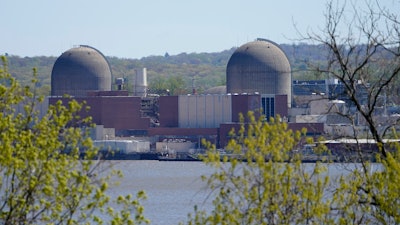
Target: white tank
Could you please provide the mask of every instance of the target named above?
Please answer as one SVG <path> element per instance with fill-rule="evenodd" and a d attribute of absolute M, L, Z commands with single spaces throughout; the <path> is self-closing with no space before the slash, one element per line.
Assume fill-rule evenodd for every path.
<path fill-rule="evenodd" d="M 135 70 L 134 85 L 134 96 L 145 97 L 146 97 L 147 93 L 147 72 L 146 68 L 141 68 L 143 69 L 137 69 Z"/>

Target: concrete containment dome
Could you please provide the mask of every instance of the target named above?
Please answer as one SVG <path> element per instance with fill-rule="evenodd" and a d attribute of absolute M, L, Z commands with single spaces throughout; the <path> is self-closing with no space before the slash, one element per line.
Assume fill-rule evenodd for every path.
<path fill-rule="evenodd" d="M 53 67 L 51 78 L 51 96 L 61 96 L 65 94 L 73 96 L 86 96 L 87 91 L 111 91 L 112 73 L 108 62 L 103 54 L 95 48 L 89 46 L 81 45 L 82 46 L 75 47 L 63 53 L 56 61 Z"/>
<path fill-rule="evenodd" d="M 255 41 L 247 43 L 238 48 L 232 55 L 228 62 L 227 69 L 227 93 L 252 93 L 282 95 L 288 95 L 288 104 L 290 107 L 291 101 L 291 69 L 289 61 L 285 54 L 277 44 L 271 41 L 263 39 L 258 39 Z"/>

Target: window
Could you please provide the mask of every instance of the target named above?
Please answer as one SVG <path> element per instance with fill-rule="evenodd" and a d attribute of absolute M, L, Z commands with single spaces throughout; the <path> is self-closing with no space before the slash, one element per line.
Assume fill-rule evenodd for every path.
<path fill-rule="evenodd" d="M 275 98 L 272 96 L 263 96 L 261 99 L 261 104 L 262 102 L 261 108 L 262 106 L 263 113 L 265 116 L 267 121 L 271 120 L 270 119 L 270 117 L 275 117 Z"/>

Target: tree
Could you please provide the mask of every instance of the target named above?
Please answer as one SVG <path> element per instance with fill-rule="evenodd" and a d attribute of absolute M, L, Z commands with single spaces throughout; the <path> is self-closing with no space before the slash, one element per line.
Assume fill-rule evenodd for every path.
<path fill-rule="evenodd" d="M 182 77 L 183 76 L 172 76 L 168 78 L 161 76 L 157 76 L 151 80 L 149 85 L 150 91 L 150 92 L 162 95 L 175 95 L 184 94 L 186 91 L 186 85 Z"/>
<path fill-rule="evenodd" d="M 399 120 L 388 117 L 384 118 L 379 111 L 379 106 L 387 106 L 387 97 L 395 95 L 394 89 L 399 80 L 400 68 L 400 22 L 397 13 L 381 7 L 378 1 L 365 1 L 365 5 L 350 1 L 349 5 L 337 3 L 331 1 L 327 4 L 326 21 L 326 26 L 320 33 L 310 32 L 302 38 L 325 46 L 328 52 L 326 65 L 314 65 L 314 72 L 320 73 L 324 77 L 338 79 L 343 85 L 345 93 L 357 113 L 348 112 L 341 115 L 353 121 L 354 126 L 361 124 L 365 124 L 368 130 L 367 134 L 361 134 L 357 129 L 353 129 L 354 137 L 367 136 L 377 141 L 381 156 L 386 157 L 389 150 L 383 140 L 394 127 L 398 125 Z M 394 2 L 393 10 L 396 6 Z"/>
<path fill-rule="evenodd" d="M 398 12 L 394 9 L 398 7 L 398 2 L 393 2 L 392 8 L 383 8 L 378 1 L 366 1 L 361 4 L 349 1 L 349 5 L 332 2 L 327 3 L 326 24 L 320 35 L 312 31 L 305 36 L 308 40 L 322 44 L 329 50 L 326 67 L 315 67 L 318 72 L 337 79 L 343 84 L 346 95 L 357 113 L 348 112 L 341 115 L 353 121 L 353 136 L 357 141 L 360 133 L 357 125 L 364 125 L 368 132 L 361 135 L 375 141 L 377 151 L 375 156 L 380 164 L 379 170 L 371 171 L 370 162 L 363 157 L 365 153 L 360 144 L 356 150 L 360 163 L 360 168 L 353 169 L 351 174 L 340 182 L 340 189 L 346 190 L 347 194 L 343 195 L 342 202 L 338 202 L 336 206 L 342 210 L 347 212 L 349 217 L 360 223 L 369 223 L 391 224 L 400 222 L 400 200 L 399 196 L 400 188 L 398 177 L 400 170 L 399 146 L 395 144 L 389 144 L 385 142 L 385 138 L 392 137 L 397 137 L 397 132 L 399 120 L 379 110 L 379 106 L 387 107 L 387 97 L 396 95 L 390 94 L 399 80 L 400 70 L 400 23 Z"/>
<path fill-rule="evenodd" d="M 210 177 L 203 177 L 212 191 L 213 207 L 210 211 L 201 211 L 196 208 L 193 214 L 189 216 L 188 224 L 398 224 L 400 220 L 399 206 L 400 202 L 400 165 L 398 157 L 398 153 L 394 154 L 388 153 L 388 157 L 379 161 L 376 169 L 372 168 L 370 162 L 364 162 L 360 164 L 348 164 L 342 165 L 332 164 L 324 155 L 329 156 L 329 152 L 323 144 L 316 147 L 316 153 L 321 155 L 320 161 L 313 164 L 302 163 L 302 155 L 297 150 L 304 142 L 301 133 L 288 130 L 287 124 L 280 121 L 279 117 L 268 122 L 263 118 L 256 120 L 250 112 L 249 123 L 243 123 L 238 131 L 232 133 L 233 138 L 228 145 L 226 150 L 229 156 L 216 150 L 214 146 L 209 145 L 209 150 L 203 161 L 217 170 Z M 328 172 L 334 167 L 337 175 L 332 175 Z"/>
<path fill-rule="evenodd" d="M 382 101 L 397 85 L 400 71 L 400 21 L 395 10 L 399 7 L 385 8 L 381 7 L 378 1 L 366 1 L 364 7 L 355 2 L 343 3 L 331 1 L 327 4 L 325 28 L 318 33 L 310 32 L 303 38 L 323 45 L 329 53 L 326 64 L 315 66 L 313 72 L 317 72 L 326 77 L 338 79 L 344 86 L 345 93 L 356 113 L 350 111 L 339 114 L 353 121 L 353 133 L 356 141 L 360 136 L 355 115 L 362 119 L 368 131 L 365 135 L 375 141 L 378 151 L 374 153 L 377 164 L 373 164 L 368 158 L 363 157 L 365 153 L 360 145 L 354 150 L 358 156 L 359 164 L 345 164 L 338 176 L 331 176 L 326 171 L 331 167 L 330 163 L 317 163 L 309 168 L 301 162 L 301 157 L 291 153 L 300 137 L 288 129 L 285 123 L 280 123 L 279 118 L 269 123 L 259 120 L 251 119 L 249 124 L 243 123 L 239 131 L 232 133 L 234 138 L 228 145 L 228 150 L 243 155 L 245 160 L 224 158 L 221 164 L 221 154 L 213 149 L 204 160 L 217 168 L 217 172 L 206 179 L 210 187 L 215 191 L 212 211 L 208 212 L 196 210 L 187 224 L 400 224 L 400 143 L 386 143 L 385 138 L 389 136 L 397 138 L 398 120 L 388 117 L 380 117 L 377 108 Z"/>
<path fill-rule="evenodd" d="M 28 87 L 21 87 L 17 81 L 8 73 L 6 58 L 2 57 L 3 65 L 0 69 L 0 138 L 0 223 L 5 224 L 70 224 L 93 223 L 102 224 L 104 220 L 114 224 L 138 224 L 148 222 L 143 216 L 143 208 L 138 201 L 144 198 L 144 192 L 138 192 L 137 197 L 127 196 L 121 196 L 115 200 L 120 210 L 114 211 L 109 205 L 113 200 L 105 194 L 108 189 L 110 175 L 103 174 L 97 169 L 101 162 L 97 160 L 91 160 L 97 152 L 88 136 L 87 129 L 91 126 L 90 118 L 80 118 L 77 113 L 83 106 L 72 100 L 65 106 L 60 102 L 50 107 L 44 117 L 40 117 L 36 107 L 44 99 L 35 95 L 35 90 Z M 80 159 L 80 149 L 86 149 L 85 159 Z M 23 105 L 23 110 L 19 113 L 17 109 L 17 105 Z M 37 83 L 35 68 L 33 83 Z"/>
<path fill-rule="evenodd" d="M 183 76 L 173 76 L 169 78 L 168 77 L 167 84 L 172 95 L 175 95 L 186 94 L 186 85 L 182 77 Z"/>
<path fill-rule="evenodd" d="M 212 147 L 204 159 L 206 163 L 217 168 L 216 172 L 209 177 L 205 179 L 211 189 L 215 191 L 213 203 L 214 209 L 208 214 L 203 211 L 195 211 L 194 215 L 190 217 L 189 224 L 323 224 L 334 221 L 329 213 L 331 201 L 324 198 L 329 185 L 329 177 L 325 175 L 326 165 L 318 162 L 312 167 L 301 163 L 301 155 L 295 154 L 292 150 L 298 148 L 303 133 L 290 131 L 286 123 L 279 122 L 279 118 L 266 122 L 264 118 L 256 120 L 253 113 L 249 113 L 249 123 L 243 124 L 237 132 L 231 133 L 236 137 L 229 142 L 226 150 L 233 157 L 223 156 Z"/>

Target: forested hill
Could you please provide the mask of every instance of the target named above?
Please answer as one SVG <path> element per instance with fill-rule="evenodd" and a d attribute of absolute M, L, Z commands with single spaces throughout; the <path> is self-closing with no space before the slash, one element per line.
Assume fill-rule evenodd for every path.
<path fill-rule="evenodd" d="M 232 48 L 221 52 L 207 53 L 183 53 L 176 55 L 170 55 L 166 53 L 162 56 L 150 56 L 139 59 L 130 59 L 114 57 L 107 57 L 111 66 L 114 77 L 122 77 L 126 78 L 128 82 L 131 82 L 136 69 L 147 68 L 148 81 L 150 88 L 157 89 L 169 88 L 175 94 L 179 94 L 190 93 L 193 84 L 200 92 L 211 87 L 225 84 L 225 74 L 227 62 L 236 48 Z M 50 90 L 50 83 L 51 71 L 56 58 L 43 56 L 33 57 L 22 57 L 11 55 L 7 55 L 9 70 L 19 81 L 25 85 L 30 83 L 32 79 L 32 67 L 38 68 L 38 75 L 40 82 L 40 92 L 43 94 L 48 94 Z M 290 61 L 295 79 L 310 79 L 315 77 L 305 72 L 307 68 L 307 63 L 311 61 L 315 62 L 325 59 L 324 52 L 321 46 L 304 44 L 298 44 L 294 45 L 282 44 L 281 47 L 284 50 Z"/>

